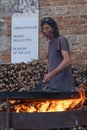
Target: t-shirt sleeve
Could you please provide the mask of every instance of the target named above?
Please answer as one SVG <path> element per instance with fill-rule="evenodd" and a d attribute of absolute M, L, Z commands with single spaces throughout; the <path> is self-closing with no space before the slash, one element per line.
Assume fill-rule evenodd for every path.
<path fill-rule="evenodd" d="M 69 52 L 69 45 L 68 41 L 65 37 L 61 36 L 63 37 L 59 38 L 59 45 L 58 46 L 59 50 L 62 50 L 60 51 L 64 50 Z"/>

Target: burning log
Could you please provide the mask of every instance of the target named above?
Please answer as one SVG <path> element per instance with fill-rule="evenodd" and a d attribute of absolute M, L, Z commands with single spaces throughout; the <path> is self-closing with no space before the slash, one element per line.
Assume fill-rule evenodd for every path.
<path fill-rule="evenodd" d="M 64 100 L 56 99 L 36 99 L 30 100 L 32 99 L 26 100 L 20 100 L 18 103 L 15 99 L 13 102 L 13 100 L 11 101 L 10 99 L 10 105 L 12 108 L 12 110 L 14 106 L 14 110 L 17 112 L 25 112 L 23 111 L 28 112 L 56 112 L 60 111 L 75 110 L 80 110 L 82 107 L 85 101 L 85 95 L 84 86 L 80 86 L 79 90 L 78 88 L 79 97 L 73 97 L 70 99 L 62 99 Z"/>
<path fill-rule="evenodd" d="M 71 110 L 78 110 L 77 106 L 82 104 L 83 102 L 84 104 L 84 98 L 85 98 L 83 86 L 80 87 L 78 91 L 80 94 L 78 98 L 74 98 L 71 94 L 72 99 L 64 100 L 57 100 L 57 96 L 55 100 L 51 100 L 49 97 L 49 100 L 41 99 L 37 100 L 35 97 L 34 100 L 30 99 L 24 100 L 26 99 L 22 100 L 16 99 L 16 97 L 13 98 L 17 100 L 10 100 L 9 101 L 10 105 L 7 106 L 10 106 L 6 108 L 7 112 L 6 114 L 5 112 L 0 114 L 0 120 L 2 121 L 1 123 L 4 129 L 8 126 L 9 126 L 9 128 L 17 128 L 32 129 L 32 126 L 36 126 L 38 125 L 36 124 L 41 124 L 41 126 L 38 126 L 38 129 L 58 128 L 65 127 L 70 127 L 76 126 L 80 124 L 81 125 L 87 124 L 87 117 L 85 113 L 87 113 L 86 111 L 80 111 L 82 112 L 76 111 L 68 111 Z M 49 122 L 51 121 L 50 125 L 48 128 L 48 123 L 46 126 L 47 121 Z M 26 118 L 25 126 L 23 123 L 25 118 Z M 44 124 L 43 125 L 44 119 L 47 119 Z M 33 125 L 30 123 L 32 122 L 36 123 Z M 10 112 L 8 112 L 8 108 L 10 108 Z M 5 97 L 9 98 L 8 97 L 6 94 Z M 63 121 L 63 123 L 61 124 L 59 123 Z M 69 117 L 67 120 L 66 117 Z M 20 128 L 20 123 L 21 123 L 21 127 Z M 55 94 L 54 92 L 52 96 Z M 52 119 L 52 117 L 56 117 Z M 40 119 L 40 123 L 38 122 Z M 11 96 L 10 99 L 12 98 Z M 66 111 L 68 112 L 63 112 Z M 7 99 L 6 101 L 8 101 Z M 22 123 L 20 122 L 22 121 Z M 68 108 L 70 109 L 67 109 Z M 38 117 L 40 118 L 37 118 Z M 37 120 L 34 120 L 35 119 Z M 23 127 L 22 125 L 23 124 Z M 28 127 L 25 127 L 26 126 Z M 33 127 L 34 128 L 36 127 Z"/>

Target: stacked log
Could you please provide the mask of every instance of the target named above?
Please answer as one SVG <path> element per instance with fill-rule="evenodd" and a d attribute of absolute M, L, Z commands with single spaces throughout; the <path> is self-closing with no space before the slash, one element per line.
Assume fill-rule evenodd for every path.
<path fill-rule="evenodd" d="M 43 61 L 38 60 L 34 60 L 34 61 L 27 63 L 27 64 L 23 62 L 14 64 L 10 63 L 11 64 L 1 64 L 0 67 L 0 89 L 1 93 L 3 91 L 11 91 L 9 92 L 16 91 L 31 91 L 39 85 L 36 84 L 39 84 L 42 80 L 44 76 L 47 72 L 48 71 L 47 67 L 47 63 Z M 86 67 L 77 66 L 73 66 L 72 69 L 73 73 L 73 77 L 74 87 L 78 87 L 79 85 L 83 83 L 86 87 L 87 85 L 87 67 L 85 66 Z"/>
<path fill-rule="evenodd" d="M 45 73 L 47 73 L 46 64 L 45 62 L 37 60 L 34 60 L 34 61 L 27 63 L 27 64 L 23 62 L 22 63 L 12 64 L 7 64 L 1 65 L 0 70 L 0 89 L 1 93 L 3 91 L 26 91 L 26 88 L 31 91 L 36 85 L 39 82 L 43 79 Z"/>
<path fill-rule="evenodd" d="M 81 85 L 79 84 L 84 84 L 86 90 L 87 88 L 87 66 L 74 66 L 72 67 L 73 75 L 73 79 L 74 87 L 77 87 Z"/>

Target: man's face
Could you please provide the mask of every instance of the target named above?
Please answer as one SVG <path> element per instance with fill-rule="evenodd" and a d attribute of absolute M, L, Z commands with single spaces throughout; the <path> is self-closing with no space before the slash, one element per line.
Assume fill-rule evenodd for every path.
<path fill-rule="evenodd" d="M 52 39 L 54 35 L 53 34 L 53 28 L 51 26 L 46 23 L 46 24 L 43 25 L 42 30 L 43 34 L 49 39 Z"/>

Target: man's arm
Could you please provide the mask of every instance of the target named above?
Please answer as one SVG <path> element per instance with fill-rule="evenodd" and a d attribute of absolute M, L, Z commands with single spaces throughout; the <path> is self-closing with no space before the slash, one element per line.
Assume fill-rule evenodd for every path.
<path fill-rule="evenodd" d="M 70 55 L 68 51 L 62 50 L 62 53 L 61 51 L 63 59 L 61 63 L 60 62 L 60 66 L 59 64 L 58 67 L 51 72 L 50 72 L 44 76 L 44 78 L 43 82 L 47 82 L 48 81 L 52 78 L 57 74 L 69 66 L 71 63 Z"/>

